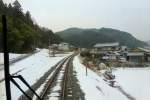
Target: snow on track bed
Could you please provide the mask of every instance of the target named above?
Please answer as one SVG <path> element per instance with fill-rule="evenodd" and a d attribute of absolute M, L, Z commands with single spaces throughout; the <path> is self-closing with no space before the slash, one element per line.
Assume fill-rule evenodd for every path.
<path fill-rule="evenodd" d="M 56 70 L 53 71 L 55 72 L 51 75 L 50 76 L 49 81 L 45 82 L 45 88 L 42 89 L 43 91 L 41 94 L 42 99 L 47 100 L 54 100 L 52 99 L 56 100 L 59 100 L 61 98 L 63 100 L 65 100 L 66 86 L 67 82 L 68 70 L 67 72 L 68 68 L 68 63 L 69 63 L 72 56 L 70 56 L 64 60 L 57 66 Z"/>
<path fill-rule="evenodd" d="M 62 89 L 61 84 L 62 86 L 63 78 L 63 77 L 65 73 L 66 64 L 68 62 L 65 62 L 65 65 L 64 63 L 63 67 L 59 73 L 57 78 L 56 81 L 56 85 L 50 90 L 52 90 L 50 94 L 48 95 L 49 99 L 50 100 L 54 100 L 52 99 L 59 100 L 58 96 L 59 97 L 61 97 L 60 93 L 59 93 Z"/>
<path fill-rule="evenodd" d="M 61 66 L 59 65 L 67 58 L 64 58 L 64 59 L 58 62 L 54 67 L 54 69 L 52 69 L 51 74 L 50 72 L 44 82 L 42 82 L 42 84 L 36 89 L 36 93 L 39 95 L 40 95 L 44 92 L 43 91 L 47 85 L 50 79 L 55 72 L 55 70 L 59 67 L 57 66 Z M 33 100 L 37 100 L 37 98 L 34 94 L 33 99 Z"/>
<path fill-rule="evenodd" d="M 71 54 L 70 53 L 68 54 L 59 54 L 57 55 L 56 53 L 56 57 L 49 57 L 48 50 L 46 49 L 44 49 L 39 52 L 25 59 L 15 63 L 16 64 L 11 65 L 10 70 L 11 73 L 15 73 L 18 70 L 20 70 L 24 68 L 25 69 L 18 73 L 18 74 L 23 76 L 27 82 L 31 85 L 33 85 L 40 77 L 44 75 L 44 73 L 52 67 L 58 62 L 67 56 Z M 11 84 L 12 96 L 12 100 L 16 100 L 23 94 L 12 84 Z M 20 81 L 16 79 L 16 81 L 20 84 L 23 89 L 23 90 L 27 90 L 27 87 Z M 3 100 L 5 100 L 5 90 L 3 90 L 3 91 L 0 95 L 2 98 L 3 96 Z M 4 82 L 2 82 L 1 84 L 0 82 L 0 86 L 4 87 Z"/>

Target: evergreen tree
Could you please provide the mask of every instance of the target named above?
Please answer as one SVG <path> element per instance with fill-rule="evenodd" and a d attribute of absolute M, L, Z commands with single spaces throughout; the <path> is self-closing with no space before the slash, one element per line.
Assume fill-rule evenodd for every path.
<path fill-rule="evenodd" d="M 4 8 L 5 6 L 2 0 L 0 0 L 0 15 L 4 12 Z"/>
<path fill-rule="evenodd" d="M 27 20 L 31 20 L 31 15 L 29 11 L 27 11 L 25 15 L 26 15 Z"/>
<path fill-rule="evenodd" d="M 14 0 L 13 7 L 13 27 L 16 28 L 19 23 L 17 22 L 16 18 L 20 16 L 21 16 L 22 12 L 22 9 L 20 3 L 19 4 L 18 0 L 16 0 L 15 2 Z"/>
<path fill-rule="evenodd" d="M 29 52 L 33 50 L 37 47 L 44 47 L 44 48 L 48 46 L 49 44 L 49 38 L 52 38 L 52 43 L 59 42 L 60 40 L 56 38 L 60 38 L 56 36 L 55 36 L 52 31 L 46 28 L 42 28 L 37 25 L 38 24 L 33 24 L 33 20 L 32 20 L 30 12 L 28 11 L 24 14 L 22 11 L 22 9 L 20 4 L 17 0 L 13 3 L 13 7 L 10 3 L 7 7 L 1 0 L 0 1 L 0 15 L 5 14 L 7 16 L 8 32 L 8 46 L 9 52 Z M 2 39 L 2 21 L 0 17 L 0 39 L 1 41 Z M 1 51 L 2 49 L 2 45 L 0 40 L 0 50 Z"/>
<path fill-rule="evenodd" d="M 15 0 L 13 4 L 16 11 L 21 12 L 22 11 L 21 4 L 17 1 L 19 0 L 16 0 L 16 2 Z"/>
<path fill-rule="evenodd" d="M 26 16 L 26 20 L 28 24 L 32 24 L 33 26 L 33 23 L 30 12 L 28 10 L 25 15 Z"/>
<path fill-rule="evenodd" d="M 0 0 L 0 8 L 3 8 L 4 6 L 4 4 L 2 0 Z"/>

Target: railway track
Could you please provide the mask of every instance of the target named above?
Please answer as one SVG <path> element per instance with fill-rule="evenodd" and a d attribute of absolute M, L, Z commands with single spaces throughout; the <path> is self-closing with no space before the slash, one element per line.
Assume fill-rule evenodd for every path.
<path fill-rule="evenodd" d="M 72 90 L 71 92 L 70 88 L 67 87 L 67 84 L 69 80 L 68 73 L 70 63 L 72 60 L 74 56 L 75 55 L 72 55 L 68 57 L 60 62 L 57 66 L 55 71 L 51 77 L 47 82 L 43 91 L 43 93 L 42 91 L 40 98 L 41 96 L 42 100 L 52 100 L 50 99 L 54 100 L 52 99 L 59 100 L 68 100 L 66 99 L 68 96 L 72 96 Z"/>

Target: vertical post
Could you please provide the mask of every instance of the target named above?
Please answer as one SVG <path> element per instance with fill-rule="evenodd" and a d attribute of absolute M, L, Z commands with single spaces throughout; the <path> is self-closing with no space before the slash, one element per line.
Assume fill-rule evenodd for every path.
<path fill-rule="evenodd" d="M 10 84 L 10 80 L 9 65 L 9 54 L 7 44 L 7 27 L 6 16 L 4 15 L 2 15 L 2 19 L 3 33 L 3 45 L 4 59 L 4 66 L 5 76 L 5 80 L 6 94 L 6 98 L 7 100 L 11 100 L 11 93 Z"/>
<path fill-rule="evenodd" d="M 88 64 L 86 64 L 86 76 L 88 76 L 88 74 L 87 70 Z"/>
<path fill-rule="evenodd" d="M 49 41 L 48 45 L 49 53 L 49 58 L 51 54 L 50 49 L 51 51 L 50 39 L 50 35 L 49 37 Z"/>
<path fill-rule="evenodd" d="M 87 75 L 87 66 L 86 68 L 86 77 Z"/>

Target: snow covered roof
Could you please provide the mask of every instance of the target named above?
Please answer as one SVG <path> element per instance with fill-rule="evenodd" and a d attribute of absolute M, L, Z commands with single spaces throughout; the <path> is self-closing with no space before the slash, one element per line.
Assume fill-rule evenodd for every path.
<path fill-rule="evenodd" d="M 51 44 L 49 47 L 49 48 L 58 47 L 58 44 Z"/>
<path fill-rule="evenodd" d="M 59 43 L 65 45 L 69 45 L 69 43 L 63 42 Z"/>
<path fill-rule="evenodd" d="M 149 52 L 150 54 L 150 49 L 148 48 L 139 48 L 139 49 L 144 51 L 145 52 Z"/>
<path fill-rule="evenodd" d="M 144 53 L 142 52 L 131 52 L 127 53 L 127 56 L 144 56 Z"/>
<path fill-rule="evenodd" d="M 114 47 L 119 46 L 119 43 L 117 42 L 113 42 L 115 43 L 98 43 L 93 46 L 97 48 L 100 47 L 98 48 L 105 47 Z"/>

